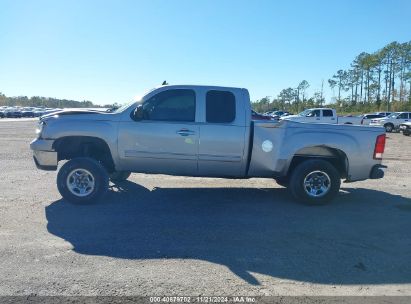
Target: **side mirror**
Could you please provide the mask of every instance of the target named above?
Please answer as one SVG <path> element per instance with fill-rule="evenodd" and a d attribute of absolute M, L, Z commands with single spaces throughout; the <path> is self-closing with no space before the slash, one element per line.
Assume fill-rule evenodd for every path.
<path fill-rule="evenodd" d="M 143 112 L 143 107 L 142 105 L 138 105 L 136 109 L 133 111 L 132 115 L 132 119 L 136 121 L 140 121 L 143 120 L 144 117 Z"/>

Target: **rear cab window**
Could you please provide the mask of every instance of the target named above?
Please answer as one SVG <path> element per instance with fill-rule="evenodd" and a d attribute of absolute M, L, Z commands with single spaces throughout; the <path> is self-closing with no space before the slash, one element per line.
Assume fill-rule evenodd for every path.
<path fill-rule="evenodd" d="M 206 93 L 206 123 L 231 123 L 235 121 L 236 115 L 236 102 L 234 94 L 229 91 L 211 90 Z"/>
<path fill-rule="evenodd" d="M 408 113 L 402 113 L 396 118 L 401 119 L 408 119 Z"/>

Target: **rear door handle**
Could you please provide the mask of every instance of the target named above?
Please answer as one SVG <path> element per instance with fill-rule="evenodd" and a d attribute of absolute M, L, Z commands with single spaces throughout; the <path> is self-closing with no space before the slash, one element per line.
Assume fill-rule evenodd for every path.
<path fill-rule="evenodd" d="M 182 136 L 186 136 L 193 135 L 196 133 L 194 131 L 186 129 L 180 129 L 182 130 L 178 130 L 176 133 Z"/>

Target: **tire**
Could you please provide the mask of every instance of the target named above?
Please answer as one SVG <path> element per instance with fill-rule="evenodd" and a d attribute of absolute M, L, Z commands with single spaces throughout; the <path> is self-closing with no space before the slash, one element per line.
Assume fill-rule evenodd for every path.
<path fill-rule="evenodd" d="M 327 161 L 311 159 L 312 160 L 307 160 L 299 164 L 293 171 L 291 175 L 289 186 L 291 193 L 297 200 L 309 205 L 323 205 L 329 202 L 338 194 L 341 183 L 341 178 L 339 173 L 333 165 Z M 310 188 L 310 182 L 313 183 Z"/>
<path fill-rule="evenodd" d="M 384 127 L 387 133 L 391 133 L 394 129 L 394 125 L 390 123 L 386 124 L 385 123 Z"/>
<path fill-rule="evenodd" d="M 289 182 L 288 178 L 283 177 L 275 179 L 277 184 L 283 187 L 287 188 L 289 184 Z"/>
<path fill-rule="evenodd" d="M 58 173 L 57 180 L 57 186 L 60 193 L 64 199 L 72 203 L 83 204 L 89 204 L 98 201 L 107 190 L 109 185 L 109 177 L 105 168 L 97 161 L 91 158 L 83 157 L 79 157 L 71 160 L 64 164 Z"/>
<path fill-rule="evenodd" d="M 109 173 L 110 180 L 113 182 L 119 182 L 127 180 L 131 173 L 130 171 L 116 171 L 110 174 Z"/>
<path fill-rule="evenodd" d="M 403 135 L 406 136 L 410 136 L 410 132 L 409 131 L 405 132 L 407 131 L 403 131 Z"/>

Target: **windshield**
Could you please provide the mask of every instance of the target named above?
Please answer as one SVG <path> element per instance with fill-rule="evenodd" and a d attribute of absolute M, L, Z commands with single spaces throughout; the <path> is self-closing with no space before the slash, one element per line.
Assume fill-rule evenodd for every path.
<path fill-rule="evenodd" d="M 396 112 L 397 113 L 393 113 L 386 117 L 389 118 L 394 118 L 394 119 L 398 117 L 396 116 L 398 116 L 402 113 Z"/>
<path fill-rule="evenodd" d="M 118 113 L 122 112 L 130 106 L 135 103 L 137 105 L 143 104 L 142 103 L 142 98 L 153 91 L 157 89 L 155 88 L 153 88 L 147 91 L 142 95 L 138 95 L 138 97 L 134 97 L 136 98 L 134 100 L 127 103 L 123 105 L 116 109 L 111 109 L 107 112 Z"/>
<path fill-rule="evenodd" d="M 118 108 L 116 109 L 111 110 L 111 109 L 107 111 L 114 113 L 120 113 L 130 106 L 135 103 L 140 105 L 141 101 L 132 101 L 127 103 L 126 103 Z"/>
<path fill-rule="evenodd" d="M 310 109 L 308 109 L 298 114 L 300 116 L 305 116 L 311 112 L 313 110 Z"/>

